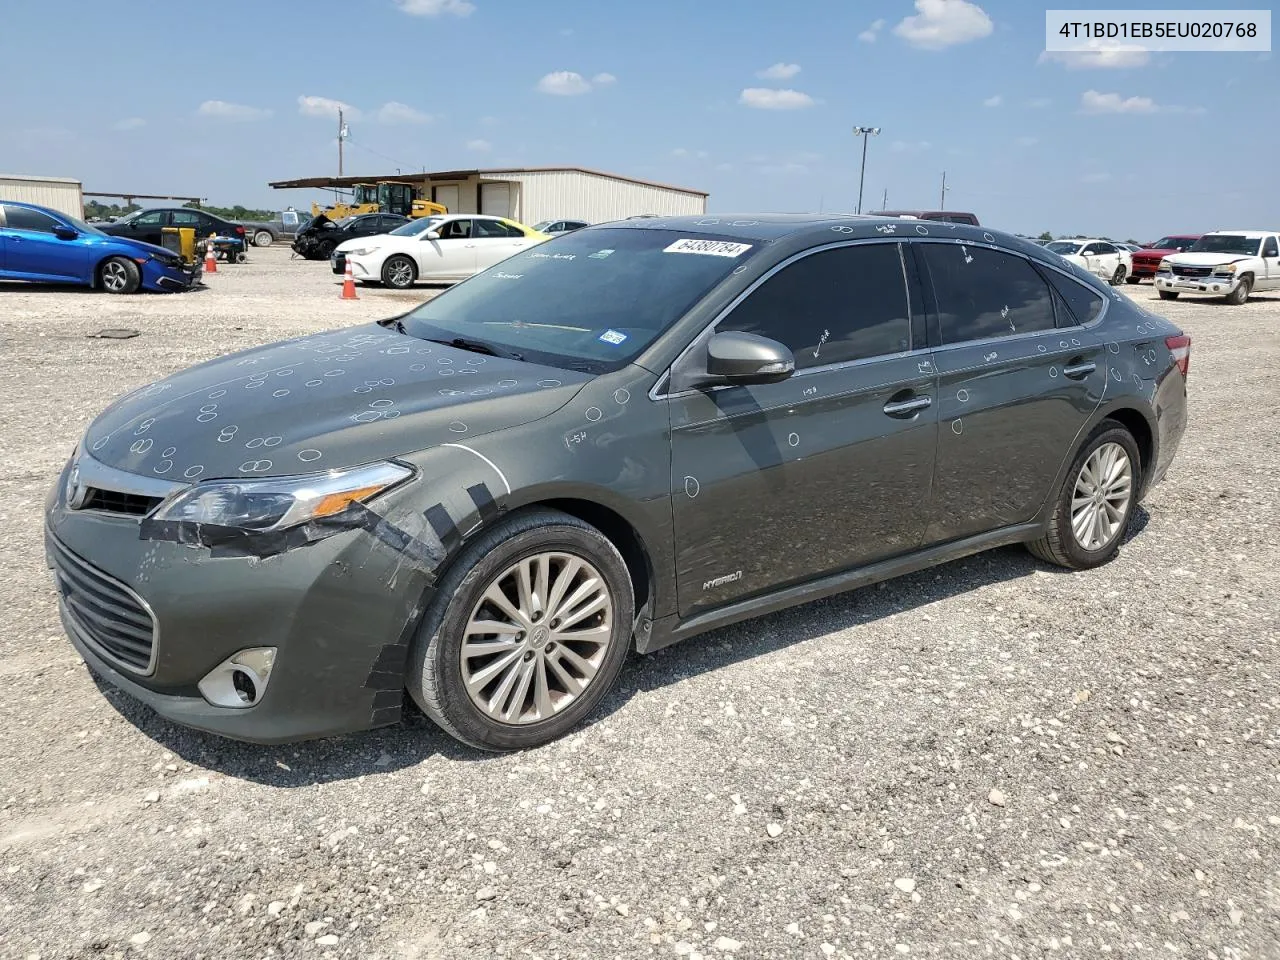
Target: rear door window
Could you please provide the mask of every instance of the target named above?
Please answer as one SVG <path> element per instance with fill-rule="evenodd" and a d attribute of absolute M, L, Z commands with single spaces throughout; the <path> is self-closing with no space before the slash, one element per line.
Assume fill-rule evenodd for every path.
<path fill-rule="evenodd" d="M 937 302 L 942 344 L 950 344 L 1054 329 L 1056 325 L 1053 301 L 1047 283 L 1027 260 L 1010 254 L 981 247 L 944 243 L 922 243 L 920 247 L 930 274 Z"/>

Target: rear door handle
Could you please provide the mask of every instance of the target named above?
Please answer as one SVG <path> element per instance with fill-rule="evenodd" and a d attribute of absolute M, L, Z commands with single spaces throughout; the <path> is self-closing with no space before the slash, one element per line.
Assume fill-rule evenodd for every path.
<path fill-rule="evenodd" d="M 930 396 L 916 396 L 905 400 L 886 403 L 883 408 L 885 414 L 894 417 L 907 418 L 922 410 L 931 406 L 932 401 Z"/>
<path fill-rule="evenodd" d="M 1080 379 L 1093 373 L 1096 369 L 1096 363 L 1089 361 L 1084 362 L 1077 362 L 1071 365 L 1065 366 L 1063 370 L 1064 376 L 1075 379 Z"/>

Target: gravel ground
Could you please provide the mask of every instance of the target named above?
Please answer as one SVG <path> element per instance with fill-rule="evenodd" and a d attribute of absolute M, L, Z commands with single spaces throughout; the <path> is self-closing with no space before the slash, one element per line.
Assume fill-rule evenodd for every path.
<path fill-rule="evenodd" d="M 45 491 L 91 417 L 116 395 L 217 353 L 391 314 L 431 294 L 362 290 L 360 302 L 342 302 L 327 265 L 291 261 L 276 247 L 212 276 L 203 292 L 125 298 L 15 286 L 4 288 L 0 515 L 8 531 L 0 558 L 0 673 L 9 687 L 0 708 L 0 957 L 408 957 L 706 957 L 1280 957 L 1280 679 L 1278 675 L 1280 399 L 1280 295 L 1238 307 L 1196 302 L 1158 305 L 1193 336 L 1190 427 L 1168 480 L 1150 495 L 1118 560 L 1095 572 L 1066 574 L 1042 566 L 1020 549 L 1005 549 L 728 629 L 632 662 L 592 724 L 552 746 L 519 755 L 491 757 L 459 748 L 419 716 L 374 734 L 277 748 L 247 746 L 180 729 L 94 681 L 62 635 L 40 540 Z M 87 338 L 108 325 L 140 329 L 130 341 Z M 1154 301 L 1150 285 L 1124 291 Z"/>

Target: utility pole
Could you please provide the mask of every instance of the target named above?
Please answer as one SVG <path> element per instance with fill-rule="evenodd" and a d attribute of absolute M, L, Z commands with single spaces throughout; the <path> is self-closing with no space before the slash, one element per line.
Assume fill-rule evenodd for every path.
<path fill-rule="evenodd" d="M 883 193 L 882 202 L 882 211 L 887 210 L 887 188 L 885 188 Z"/>
<path fill-rule="evenodd" d="M 945 198 L 947 190 L 949 189 L 946 184 L 946 172 L 943 170 L 942 177 L 942 183 L 939 210 L 945 210 Z"/>
<path fill-rule="evenodd" d="M 853 133 L 857 136 L 863 136 L 862 157 L 860 175 L 859 192 L 856 212 L 860 214 L 861 212 L 868 140 L 872 136 L 880 134 L 882 128 L 872 127 L 854 126 Z"/>
<path fill-rule="evenodd" d="M 348 132 L 344 120 L 342 107 L 338 107 L 338 176 L 343 177 L 343 144 Z"/>

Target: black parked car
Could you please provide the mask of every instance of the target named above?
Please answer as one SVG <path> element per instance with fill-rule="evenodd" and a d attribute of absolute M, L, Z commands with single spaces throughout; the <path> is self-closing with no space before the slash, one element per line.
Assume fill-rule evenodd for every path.
<path fill-rule="evenodd" d="M 199 209 L 182 207 L 177 208 L 155 208 L 131 213 L 113 222 L 98 224 L 98 229 L 109 235 L 128 237 L 157 245 L 162 245 L 162 228 L 167 227 L 194 227 L 197 242 L 207 239 L 212 232 L 221 237 L 230 237 L 245 241 L 245 227 Z"/>
<path fill-rule="evenodd" d="M 334 249 L 344 241 L 360 237 L 387 233 L 409 222 L 409 218 L 398 214 L 379 213 L 358 215 L 334 222 L 323 215 L 317 216 L 299 231 L 291 246 L 294 251 L 308 260 L 328 260 Z"/>
<path fill-rule="evenodd" d="M 516 749 L 556 738 L 593 713 L 633 647 L 642 654 L 727 624 L 995 547 L 1024 542 L 1042 560 L 1073 569 L 1095 567 L 1116 555 L 1136 504 L 1167 472 L 1185 428 L 1189 337 L 1037 244 L 977 227 L 872 217 L 749 216 L 642 219 L 586 228 L 526 249 L 397 318 L 287 341 L 191 368 L 121 398 L 91 424 L 47 500 L 46 541 L 67 633 L 92 670 L 173 720 L 233 737 L 268 742 L 354 731 L 398 721 L 406 691 L 449 734 L 483 749 Z"/>

